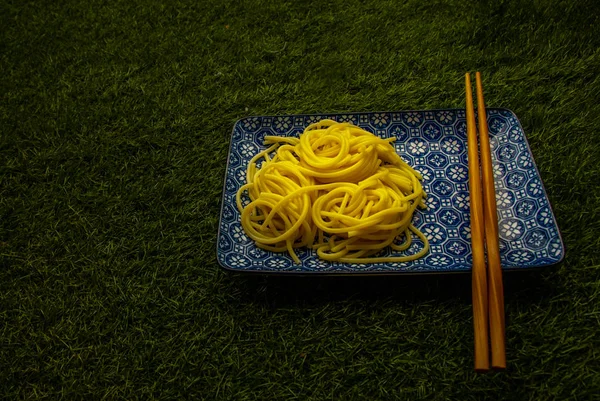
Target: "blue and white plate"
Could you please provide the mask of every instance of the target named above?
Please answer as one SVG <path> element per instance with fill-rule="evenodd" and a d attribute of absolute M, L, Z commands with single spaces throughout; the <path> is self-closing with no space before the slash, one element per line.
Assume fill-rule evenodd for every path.
<path fill-rule="evenodd" d="M 450 272 L 470 270 L 472 261 L 470 228 L 465 111 L 460 109 L 365 113 L 247 117 L 238 121 L 233 129 L 224 186 L 217 246 L 217 254 L 220 265 L 229 270 L 266 273 L 278 272 L 308 274 L 366 273 L 373 274 Z M 414 217 L 414 223 L 429 239 L 431 251 L 424 257 L 413 262 L 361 264 L 334 263 L 320 260 L 314 251 L 307 249 L 297 249 L 301 264 L 295 264 L 288 254 L 265 251 L 259 248 L 245 235 L 235 201 L 236 192 L 245 182 L 245 174 L 248 162 L 256 153 L 264 148 L 263 139 L 266 135 L 299 136 L 307 125 L 325 118 L 352 123 L 383 138 L 396 137 L 395 147 L 400 156 L 423 175 L 423 187 L 428 194 L 427 209 L 418 211 Z M 488 121 L 494 168 L 502 265 L 505 270 L 548 266 L 561 261 L 564 256 L 564 246 L 546 193 L 519 120 L 512 111 L 505 109 L 487 109 Z M 423 244 L 418 239 L 405 254 L 418 251 Z M 391 255 L 392 251 L 384 251 L 383 255 Z"/>

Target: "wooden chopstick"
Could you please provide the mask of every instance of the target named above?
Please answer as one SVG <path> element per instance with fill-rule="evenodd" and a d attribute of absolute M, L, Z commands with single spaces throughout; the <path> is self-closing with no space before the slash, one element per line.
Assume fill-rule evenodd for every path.
<path fill-rule="evenodd" d="M 502 273 L 500 260 L 497 212 L 492 162 L 484 97 L 480 73 L 476 71 L 476 87 L 478 106 L 479 138 L 480 142 L 481 173 L 483 185 L 484 221 L 488 268 L 488 290 L 489 324 L 491 348 L 491 364 L 494 369 L 506 369 L 504 303 Z"/>
<path fill-rule="evenodd" d="M 472 294 L 474 326 L 475 370 L 480 372 L 489 370 L 488 320 L 488 308 L 487 277 L 485 259 L 484 228 L 484 218 L 479 163 L 477 131 L 474 112 L 470 74 L 468 72 L 465 77 L 466 93 L 466 112 L 469 180 L 471 236 L 473 261 L 472 270 Z"/>

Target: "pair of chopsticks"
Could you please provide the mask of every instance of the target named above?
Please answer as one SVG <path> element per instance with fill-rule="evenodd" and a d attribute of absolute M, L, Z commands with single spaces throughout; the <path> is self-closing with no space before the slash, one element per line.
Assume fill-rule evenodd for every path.
<path fill-rule="evenodd" d="M 488 327 L 491 347 L 491 367 L 495 369 L 506 369 L 504 303 L 502 275 L 500 262 L 497 212 L 487 120 L 480 73 L 476 72 L 476 87 L 478 107 L 479 139 L 481 149 L 478 153 L 478 142 L 470 74 L 465 75 L 466 93 L 466 107 L 470 204 L 471 216 L 471 228 L 473 263 L 472 270 L 472 282 L 475 352 L 475 370 L 479 372 L 488 371 L 490 367 L 490 347 L 488 343 Z M 486 265 L 486 248 L 487 250 L 487 268 Z M 479 160 L 481 158 L 481 173 Z"/>

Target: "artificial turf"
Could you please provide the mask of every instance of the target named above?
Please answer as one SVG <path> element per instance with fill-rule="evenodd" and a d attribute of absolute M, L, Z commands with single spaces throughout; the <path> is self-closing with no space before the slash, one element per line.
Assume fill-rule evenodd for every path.
<path fill-rule="evenodd" d="M 87 1 L 43 2 L 4 0 L 0 7 L 0 397 L 35 399 L 174 399 L 184 397 L 211 400 L 429 399 L 584 400 L 600 398 L 600 133 L 600 3 L 593 1 L 384 1 Z M 475 375 L 469 276 L 311 279 L 235 276 L 220 269 L 214 253 L 230 130 L 237 119 L 249 115 L 442 108 L 464 106 L 463 73 L 478 70 L 483 74 L 488 106 L 513 109 L 524 126 L 566 244 L 566 258 L 560 266 L 506 275 L 507 372 Z"/>

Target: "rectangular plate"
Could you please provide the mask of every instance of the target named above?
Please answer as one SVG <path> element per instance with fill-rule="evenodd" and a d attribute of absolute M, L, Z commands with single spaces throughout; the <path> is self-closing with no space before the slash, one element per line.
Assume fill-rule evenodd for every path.
<path fill-rule="evenodd" d="M 217 246 L 218 261 L 222 267 L 236 271 L 267 273 L 332 274 L 346 274 L 363 273 L 373 274 L 454 272 L 470 270 L 472 261 L 470 233 L 470 223 L 465 111 L 461 109 L 313 115 L 268 116 L 243 118 L 234 125 L 231 141 L 224 186 Z M 244 234 L 235 200 L 236 192 L 244 184 L 247 165 L 252 156 L 264 149 L 263 140 L 265 135 L 299 136 L 306 126 L 325 118 L 352 123 L 383 138 L 396 137 L 395 148 L 400 156 L 423 175 L 423 188 L 428 194 L 427 209 L 415 213 L 413 222 L 429 239 L 432 250 L 424 257 L 413 262 L 360 264 L 333 263 L 319 259 L 313 250 L 301 248 L 297 250 L 301 263 L 296 265 L 287 253 L 274 253 L 260 249 Z M 513 269 L 543 267 L 560 262 L 564 256 L 564 246 L 548 199 L 520 122 L 512 111 L 505 109 L 487 109 L 494 170 L 499 226 L 501 262 L 504 269 Z M 405 254 L 416 253 L 422 244 L 417 240 Z M 392 251 L 384 251 L 386 256 Z"/>

